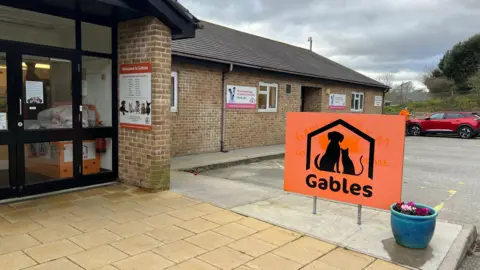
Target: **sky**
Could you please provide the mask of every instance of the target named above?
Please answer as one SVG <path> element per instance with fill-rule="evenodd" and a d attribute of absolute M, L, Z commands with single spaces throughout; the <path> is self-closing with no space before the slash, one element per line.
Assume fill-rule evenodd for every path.
<path fill-rule="evenodd" d="M 480 31 L 480 0 L 294 0 L 177 0 L 199 19 L 219 24 L 242 31 L 309 49 L 308 37 L 313 37 L 313 51 L 375 79 L 381 74 L 390 73 L 395 76 L 395 85 L 407 81 L 412 81 L 417 88 L 425 88 L 421 82 L 422 74 L 436 67 L 443 54 L 455 44 L 466 39 Z"/>

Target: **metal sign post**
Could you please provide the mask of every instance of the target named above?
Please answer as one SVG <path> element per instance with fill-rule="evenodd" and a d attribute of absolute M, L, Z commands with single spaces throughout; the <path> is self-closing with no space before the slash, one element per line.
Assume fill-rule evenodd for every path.
<path fill-rule="evenodd" d="M 313 197 L 313 214 L 316 214 L 317 210 L 316 212 L 317 204 L 317 197 Z"/>
<path fill-rule="evenodd" d="M 358 205 L 358 209 L 357 222 L 358 225 L 361 225 L 361 215 L 362 205 Z"/>

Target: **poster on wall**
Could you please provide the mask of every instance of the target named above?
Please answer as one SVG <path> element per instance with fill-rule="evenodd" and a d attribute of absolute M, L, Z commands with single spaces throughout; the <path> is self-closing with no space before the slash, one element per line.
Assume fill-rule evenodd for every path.
<path fill-rule="evenodd" d="M 254 109 L 256 108 L 257 102 L 257 88 L 255 87 L 227 85 L 226 94 L 226 108 Z"/>
<path fill-rule="evenodd" d="M 328 108 L 331 109 L 345 109 L 346 107 L 346 95 L 344 94 L 330 94 L 329 99 L 329 104 Z"/>
<path fill-rule="evenodd" d="M 43 82 L 41 81 L 26 81 L 25 85 L 26 87 L 26 104 L 42 104 L 44 103 L 43 88 Z"/>
<path fill-rule="evenodd" d="M 381 107 L 383 103 L 383 97 L 381 96 L 375 96 L 374 102 L 374 106 L 377 107 Z"/>
<path fill-rule="evenodd" d="M 152 130 L 151 119 L 151 94 L 152 82 L 151 77 L 152 67 L 151 63 L 140 63 L 138 64 L 124 64 L 120 65 L 119 84 L 119 99 L 120 127 L 125 128 L 147 130 Z"/>

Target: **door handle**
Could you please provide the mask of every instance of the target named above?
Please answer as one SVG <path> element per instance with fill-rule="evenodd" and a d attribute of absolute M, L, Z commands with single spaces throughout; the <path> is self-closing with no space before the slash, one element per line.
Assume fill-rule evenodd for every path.
<path fill-rule="evenodd" d="M 19 102 L 19 115 L 21 116 L 23 112 L 22 105 L 23 105 L 22 100 L 20 97 Z"/>

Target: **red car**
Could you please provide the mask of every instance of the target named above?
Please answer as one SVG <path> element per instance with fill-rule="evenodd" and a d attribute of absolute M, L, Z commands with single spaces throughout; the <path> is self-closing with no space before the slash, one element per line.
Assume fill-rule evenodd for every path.
<path fill-rule="evenodd" d="M 472 112 L 435 112 L 423 119 L 412 119 L 407 122 L 408 133 L 414 136 L 418 136 L 426 134 L 458 134 L 461 138 L 468 139 L 472 138 L 480 134 L 480 115 Z"/>

